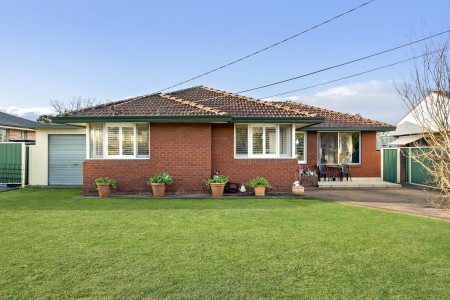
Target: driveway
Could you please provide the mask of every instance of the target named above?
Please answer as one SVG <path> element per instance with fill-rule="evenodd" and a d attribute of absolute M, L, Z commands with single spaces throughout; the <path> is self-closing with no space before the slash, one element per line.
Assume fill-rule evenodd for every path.
<path fill-rule="evenodd" d="M 428 206 L 427 202 L 428 192 L 422 190 L 415 187 L 405 187 L 401 188 L 383 188 L 361 189 L 334 189 L 324 188 L 305 190 L 305 197 L 322 200 L 333 201 L 354 205 L 363 206 L 392 211 L 435 218 L 450 220 L 450 210 L 435 209 Z"/>

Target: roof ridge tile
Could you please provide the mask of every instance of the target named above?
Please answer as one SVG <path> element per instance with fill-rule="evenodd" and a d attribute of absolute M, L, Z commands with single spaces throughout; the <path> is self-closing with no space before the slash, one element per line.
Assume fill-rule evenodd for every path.
<path fill-rule="evenodd" d="M 253 98 L 237 94 L 219 90 L 203 86 L 200 86 L 200 88 L 206 89 L 206 90 L 215 92 L 230 96 L 236 97 L 245 100 L 257 103 L 261 103 L 261 104 L 286 110 L 287 111 L 298 113 L 304 115 L 308 117 L 315 117 L 316 115 L 293 108 L 277 104 L 271 102 Z"/>
<path fill-rule="evenodd" d="M 166 94 L 161 93 L 163 94 L 158 95 L 167 99 L 175 101 L 179 103 L 189 105 L 206 111 L 215 113 L 217 115 L 227 115 L 226 113 L 214 108 L 208 107 L 208 106 L 196 103 L 195 102 L 180 98 Z"/>

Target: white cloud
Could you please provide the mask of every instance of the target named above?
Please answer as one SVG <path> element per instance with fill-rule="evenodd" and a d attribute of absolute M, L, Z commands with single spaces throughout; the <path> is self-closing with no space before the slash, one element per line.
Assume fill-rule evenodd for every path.
<path fill-rule="evenodd" d="M 340 112 L 353 114 L 360 113 L 363 117 L 384 122 L 391 124 L 396 124 L 405 113 L 405 111 L 402 106 L 402 101 L 398 95 L 393 80 L 386 81 L 372 80 L 367 82 L 356 83 L 335 87 L 310 95 L 297 95 L 280 99 L 269 99 L 273 101 L 280 100 L 289 100 L 333 110 Z"/>
<path fill-rule="evenodd" d="M 27 119 L 31 120 L 35 120 L 41 115 L 50 114 L 54 113 L 54 110 L 50 107 L 37 107 L 21 108 L 14 106 L 11 106 L 7 107 L 0 107 L 0 111 Z"/>

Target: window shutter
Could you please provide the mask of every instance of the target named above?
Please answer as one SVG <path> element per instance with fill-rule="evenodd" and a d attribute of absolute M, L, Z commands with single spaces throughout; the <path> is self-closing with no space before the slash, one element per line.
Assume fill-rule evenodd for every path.
<path fill-rule="evenodd" d="M 137 125 L 137 139 L 138 157 L 149 157 L 149 125 L 147 124 L 139 124 L 141 125 Z"/>
<path fill-rule="evenodd" d="M 122 155 L 134 155 L 134 127 L 122 127 Z"/>
<path fill-rule="evenodd" d="M 91 128 L 90 145 L 91 143 L 90 150 L 90 157 L 93 158 L 102 158 L 103 156 L 103 124 L 93 124 L 92 123 Z"/>
<path fill-rule="evenodd" d="M 265 154 L 276 154 L 276 134 L 277 128 L 275 127 L 266 127 L 265 130 L 265 141 L 266 145 Z"/>
<path fill-rule="evenodd" d="M 253 152 L 251 153 L 258 155 L 258 154 L 261 155 L 263 154 L 263 134 L 264 128 L 262 127 L 253 127 L 252 130 L 252 134 Z"/>
<path fill-rule="evenodd" d="M 280 125 L 279 129 L 280 133 L 280 138 L 279 142 L 280 148 L 280 156 L 283 157 L 291 157 L 292 155 L 292 133 L 291 135 L 292 130 L 292 126 L 288 125 Z"/>
<path fill-rule="evenodd" d="M 236 125 L 235 130 L 236 130 L 235 134 L 236 142 L 236 147 L 235 152 L 237 156 L 248 156 L 248 125 Z"/>
<path fill-rule="evenodd" d="M 120 154 L 119 149 L 119 127 L 109 127 L 107 128 L 108 140 L 108 155 L 118 155 Z"/>

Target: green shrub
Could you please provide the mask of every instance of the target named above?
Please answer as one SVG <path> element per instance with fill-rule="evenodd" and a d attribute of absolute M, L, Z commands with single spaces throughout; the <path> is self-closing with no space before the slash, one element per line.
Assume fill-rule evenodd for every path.
<path fill-rule="evenodd" d="M 173 183 L 173 178 L 168 173 L 164 172 L 162 173 L 156 174 L 148 179 L 147 184 L 150 185 L 152 184 L 150 183 L 163 183 L 167 185 L 172 185 Z"/>
<path fill-rule="evenodd" d="M 249 181 L 246 185 L 248 187 L 249 187 L 253 188 L 257 186 L 261 186 L 261 185 L 267 188 L 271 188 L 271 186 L 267 180 L 265 178 L 261 177 L 257 177 Z"/>
<path fill-rule="evenodd" d="M 95 179 L 94 184 L 95 188 L 96 187 L 100 184 L 107 184 L 111 185 L 112 188 L 116 188 L 116 180 L 107 177 L 101 178 L 102 177 Z"/>
<path fill-rule="evenodd" d="M 222 175 L 215 175 L 211 178 L 210 178 L 203 180 L 203 181 L 205 185 L 208 190 L 210 189 L 210 184 L 213 183 L 227 183 L 229 179 L 229 177 Z"/>

